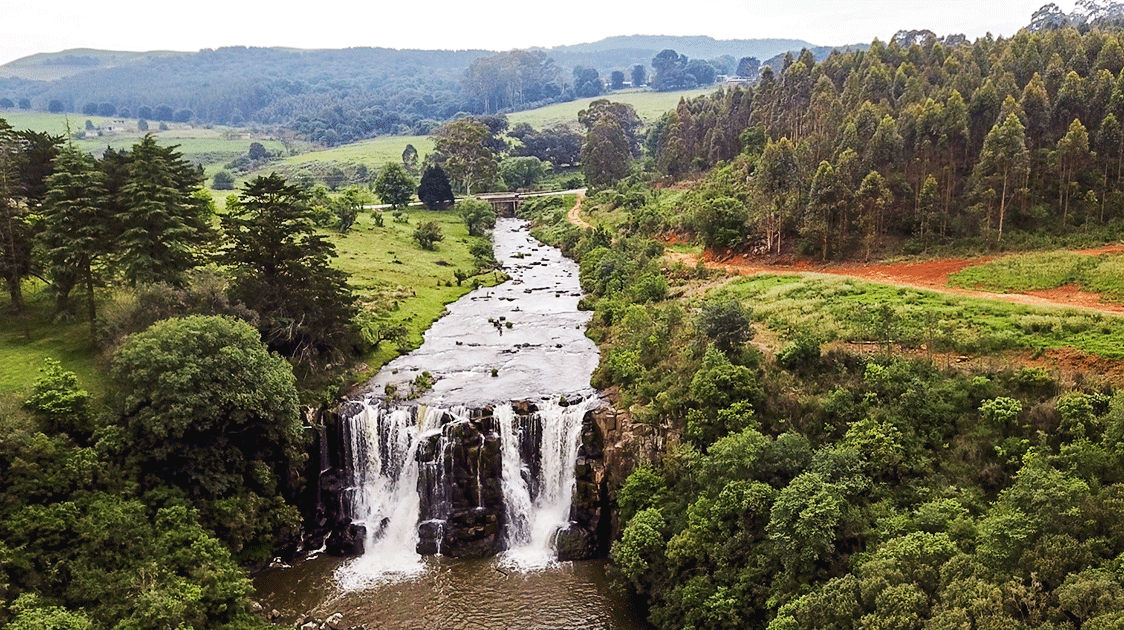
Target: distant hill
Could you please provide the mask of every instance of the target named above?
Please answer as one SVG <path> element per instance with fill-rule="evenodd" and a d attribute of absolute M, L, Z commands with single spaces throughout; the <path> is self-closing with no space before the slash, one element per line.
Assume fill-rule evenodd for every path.
<path fill-rule="evenodd" d="M 38 81 L 52 81 L 81 73 L 120 66 L 148 58 L 193 54 L 169 51 L 152 51 L 146 52 L 116 51 L 92 49 L 71 49 L 58 53 L 41 53 L 21 58 L 0 66 L 0 78 L 19 78 Z"/>
<path fill-rule="evenodd" d="M 597 42 L 532 50 L 545 73 L 540 91 L 522 102 L 501 105 L 466 88 L 466 72 L 477 60 L 502 54 L 486 50 L 418 50 L 369 47 L 313 50 L 285 48 L 228 47 L 190 52 L 149 51 L 141 52 L 77 49 L 33 55 L 0 66 L 0 102 L 23 103 L 32 110 L 121 117 L 185 123 L 285 127 L 308 141 L 332 146 L 385 134 L 426 134 L 440 123 L 461 114 L 509 111 L 592 96 L 588 81 L 576 87 L 572 71 L 577 66 L 598 71 L 600 80 L 607 82 L 613 70 L 628 70 L 639 63 L 649 69 L 654 55 L 665 49 L 712 63 L 718 75 L 733 73 L 740 57 L 755 57 L 762 60 L 807 48 L 815 49 L 818 58 L 831 51 L 800 40 L 778 39 L 717 40 L 707 36 L 633 36 L 610 37 Z"/>
<path fill-rule="evenodd" d="M 816 45 L 803 40 L 787 39 L 746 39 L 718 40 L 708 36 L 629 35 L 609 37 L 596 42 L 541 49 L 560 63 L 571 56 L 595 57 L 600 54 L 618 54 L 622 51 L 636 51 L 646 65 L 655 54 L 666 49 L 672 49 L 691 58 L 712 59 L 727 55 L 740 59 L 742 57 L 756 57 L 761 61 L 789 51 L 799 51 L 804 48 L 812 48 Z"/>

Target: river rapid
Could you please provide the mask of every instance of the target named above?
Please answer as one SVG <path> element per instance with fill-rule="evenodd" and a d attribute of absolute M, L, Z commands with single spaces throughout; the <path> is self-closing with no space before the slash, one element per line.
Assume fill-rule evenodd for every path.
<path fill-rule="evenodd" d="M 604 561 L 558 562 L 530 543 L 487 559 L 457 559 L 413 554 L 417 517 L 407 516 L 401 543 L 392 548 L 385 544 L 391 533 L 367 544 L 368 553 L 359 558 L 343 559 L 321 555 L 292 567 L 271 568 L 255 578 L 258 599 L 266 609 L 282 610 L 284 622 L 296 623 L 308 612 L 321 619 L 342 612 L 344 626 L 386 629 L 585 629 L 639 630 L 648 627 L 626 596 L 609 585 Z M 589 379 L 598 361 L 597 347 L 583 334 L 590 314 L 576 310 L 581 294 L 577 265 L 530 236 L 526 222 L 500 218 L 493 234 L 495 254 L 510 279 L 499 286 L 475 290 L 447 308 L 447 313 L 428 330 L 422 347 L 387 364 L 368 386 L 368 402 L 390 391 L 402 395 L 419 375 L 428 371 L 435 382 L 414 401 L 423 408 L 461 409 L 527 400 L 553 406 L 559 398 L 584 401 L 583 408 L 596 403 Z M 408 480 L 405 494 L 386 499 L 387 513 L 415 500 Z M 386 530 L 395 529 L 392 517 L 382 521 Z M 357 480 L 356 495 L 368 493 Z M 418 431 L 426 431 L 424 421 L 418 421 Z"/>

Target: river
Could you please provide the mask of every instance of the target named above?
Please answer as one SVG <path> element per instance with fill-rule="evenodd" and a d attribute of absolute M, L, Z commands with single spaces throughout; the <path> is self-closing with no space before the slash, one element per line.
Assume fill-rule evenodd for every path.
<path fill-rule="evenodd" d="M 288 623 L 310 612 L 322 619 L 333 613 L 343 613 L 345 625 L 385 629 L 585 629 L 639 630 L 647 627 L 627 597 L 610 586 L 604 561 L 556 562 L 550 554 L 550 533 L 565 524 L 573 481 L 574 434 L 557 440 L 568 470 L 554 471 L 555 480 L 541 479 L 532 483 L 537 497 L 531 497 L 525 481 L 522 490 L 527 516 L 509 513 L 505 522 L 545 523 L 546 536 L 507 532 L 506 550 L 494 558 L 464 559 L 416 555 L 418 512 L 416 450 L 436 429 L 426 424 L 439 407 L 456 416 L 463 409 L 493 404 L 499 413 L 509 401 L 540 400 L 545 432 L 567 413 L 558 399 L 582 400 L 577 418 L 597 400 L 588 380 L 598 361 L 598 349 L 583 333 L 590 314 L 576 310 L 581 296 L 577 264 L 530 237 L 526 222 L 500 218 L 493 233 L 495 256 L 511 279 L 497 287 L 477 289 L 446 308 L 448 312 L 428 330 L 422 347 L 387 364 L 370 383 L 366 412 L 373 418 L 367 433 L 386 433 L 381 427 L 392 415 L 382 394 L 406 395 L 419 375 L 428 371 L 434 383 L 412 397 L 415 408 L 396 441 L 407 445 L 394 468 L 383 462 L 391 452 L 386 436 L 365 437 L 370 443 L 352 447 L 357 452 L 369 450 L 382 469 L 395 468 L 393 475 L 359 474 L 355 483 L 356 522 L 368 523 L 367 554 L 353 560 L 321 556 L 293 566 L 267 570 L 255 579 L 259 600 L 268 609 L 282 610 Z M 518 496 L 520 475 L 509 473 L 515 466 L 504 460 L 504 495 Z M 553 503 L 544 498 L 551 483 L 557 486 Z"/>

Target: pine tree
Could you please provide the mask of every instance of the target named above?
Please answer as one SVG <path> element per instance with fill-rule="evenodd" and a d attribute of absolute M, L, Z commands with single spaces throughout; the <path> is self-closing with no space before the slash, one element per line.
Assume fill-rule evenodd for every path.
<path fill-rule="evenodd" d="M 124 179 L 114 199 L 120 225 L 119 252 L 124 278 L 131 285 L 159 282 L 180 283 L 183 273 L 197 266 L 205 247 L 212 237 L 204 205 L 191 194 L 202 181 L 202 175 L 183 159 L 174 147 L 164 148 L 157 145 L 152 135 L 148 135 L 124 157 Z"/>
<path fill-rule="evenodd" d="M 22 294 L 22 281 L 31 272 L 31 254 L 32 248 L 31 227 L 27 220 L 27 206 L 18 178 L 18 161 L 20 157 L 20 148 L 15 134 L 5 120 L 0 119 L 0 271 L 7 285 L 13 308 L 21 318 L 25 318 L 25 307 Z M 25 336 L 29 335 L 25 320 Z"/>
<path fill-rule="evenodd" d="M 277 174 L 266 177 L 259 176 L 244 185 L 236 209 L 221 218 L 226 241 L 220 259 L 235 269 L 234 295 L 260 315 L 259 329 L 269 347 L 300 363 L 314 364 L 318 358 L 351 351 L 360 343 L 354 320 L 357 313 L 355 299 L 348 286 L 346 274 L 329 264 L 335 254 L 335 247 L 316 232 L 306 193 L 297 186 L 288 184 Z"/>
<path fill-rule="evenodd" d="M 421 178 L 417 191 L 418 197 L 428 209 L 434 211 L 447 209 L 454 204 L 455 199 L 450 182 L 444 169 L 437 165 L 433 165 L 426 168 Z"/>
<path fill-rule="evenodd" d="M 92 339 L 95 335 L 96 307 L 94 289 L 99 277 L 99 263 L 112 251 L 112 235 L 111 220 L 105 201 L 104 175 L 90 156 L 71 147 L 61 152 L 55 162 L 55 172 L 48 180 L 48 189 L 43 209 L 43 230 L 39 238 L 44 246 L 52 277 L 66 279 L 54 283 L 69 292 L 69 287 L 80 282 L 86 289 L 87 312 Z"/>

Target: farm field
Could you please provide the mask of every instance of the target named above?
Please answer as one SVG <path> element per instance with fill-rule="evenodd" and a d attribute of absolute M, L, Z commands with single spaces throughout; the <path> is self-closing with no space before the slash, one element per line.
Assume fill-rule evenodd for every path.
<path fill-rule="evenodd" d="M 630 90 L 615 92 L 592 98 L 581 99 L 565 103 L 558 103 L 535 109 L 507 114 L 510 126 L 526 122 L 536 129 L 540 129 L 566 123 L 577 123 L 578 112 L 586 108 L 595 100 L 604 99 L 633 105 L 644 124 L 650 124 L 668 111 L 675 108 L 679 101 L 684 98 L 689 99 L 714 92 L 717 88 L 710 87 L 700 89 L 677 92 L 657 92 L 638 90 Z"/>

